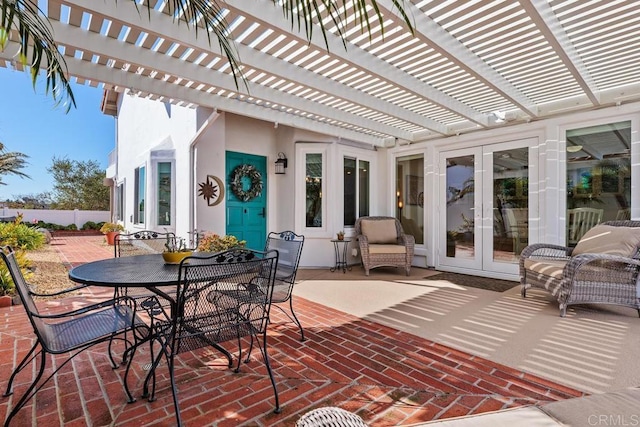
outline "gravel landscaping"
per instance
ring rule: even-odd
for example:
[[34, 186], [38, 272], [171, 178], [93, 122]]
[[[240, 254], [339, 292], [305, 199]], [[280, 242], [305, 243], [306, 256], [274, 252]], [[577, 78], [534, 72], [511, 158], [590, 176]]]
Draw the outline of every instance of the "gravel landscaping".
[[36, 292], [41, 293], [51, 293], [76, 286], [68, 277], [68, 271], [55, 248], [50, 245], [46, 245], [42, 248], [37, 250], [27, 252], [27, 256], [32, 262], [33, 274], [28, 280]]

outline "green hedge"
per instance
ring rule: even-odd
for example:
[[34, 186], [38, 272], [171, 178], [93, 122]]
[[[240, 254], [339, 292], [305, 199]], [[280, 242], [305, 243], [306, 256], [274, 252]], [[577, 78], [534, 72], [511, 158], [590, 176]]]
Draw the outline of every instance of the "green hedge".
[[[39, 221], [34, 225], [39, 228], [43, 228], [54, 231], [61, 230], [78, 230], [78, 228], [75, 224], [71, 224], [66, 226], [61, 225], [52, 223], [48, 223], [43, 221]], [[96, 223], [92, 221], [87, 221], [81, 228], [81, 230], [100, 230], [100, 228], [104, 222]]]

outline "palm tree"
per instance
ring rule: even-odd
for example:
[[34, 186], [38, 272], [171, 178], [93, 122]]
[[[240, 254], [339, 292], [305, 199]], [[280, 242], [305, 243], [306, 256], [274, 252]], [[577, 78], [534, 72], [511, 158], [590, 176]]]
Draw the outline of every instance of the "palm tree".
[[2, 176], [9, 174], [13, 174], [19, 176], [28, 178], [29, 176], [18, 169], [25, 168], [27, 155], [17, 152], [5, 152], [4, 144], [0, 143], [0, 185], [6, 185], [2, 180]]
[[[46, 82], [46, 94], [50, 89], [57, 106], [64, 99], [68, 110], [76, 103], [67, 76], [67, 67], [64, 58], [59, 52], [52, 33], [50, 24], [42, 12], [32, 0], [1, 0], [2, 12], [0, 19], [0, 51], [4, 51], [11, 41], [19, 44], [18, 61], [30, 69], [34, 86], [42, 66], [45, 70]], [[342, 39], [346, 49], [345, 32], [351, 17], [355, 17], [355, 25], [371, 36], [372, 24], [376, 22], [384, 29], [383, 16], [376, 0], [358, 0], [351, 2], [344, 0], [289, 0], [283, 1], [273, 0], [274, 6], [282, 8], [284, 18], [289, 20], [293, 28], [300, 31], [303, 27], [307, 40], [311, 40], [314, 28], [319, 28], [328, 47], [326, 36], [330, 24]], [[243, 77], [238, 56], [232, 39], [228, 38], [228, 24], [223, 18], [224, 0], [172, 0], [167, 3], [170, 14], [185, 22], [187, 26], [193, 25], [197, 34], [198, 30], [209, 29], [206, 33], [210, 43], [212, 33], [228, 60], [237, 86], [240, 80], [247, 86], [247, 82]], [[413, 28], [411, 20], [404, 10], [404, 0], [391, 0], [394, 8], [412, 32]], [[150, 15], [149, 2], [146, 2]]]

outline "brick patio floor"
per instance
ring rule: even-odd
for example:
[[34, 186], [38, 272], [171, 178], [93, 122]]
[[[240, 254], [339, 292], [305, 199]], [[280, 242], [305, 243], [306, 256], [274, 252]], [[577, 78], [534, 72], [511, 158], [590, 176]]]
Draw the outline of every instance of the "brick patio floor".
[[[312, 409], [323, 406], [338, 406], [357, 413], [371, 426], [394, 426], [564, 399], [584, 395], [580, 391], [381, 325], [346, 314], [298, 297], [294, 304], [304, 326], [307, 341], [300, 343], [297, 328], [275, 309], [269, 335], [269, 354], [280, 397], [282, 413], [273, 414], [273, 394], [267, 373], [257, 351], [238, 374], [226, 367], [226, 359], [208, 348], [177, 356], [176, 377], [183, 421], [186, 426], [293, 426], [300, 416]], [[111, 369], [105, 347], [98, 346], [81, 354], [59, 372], [56, 376], [17, 416], [12, 425], [119, 426], [170, 426], [175, 423], [171, 393], [165, 364], [158, 369], [157, 401], [152, 402], [140, 398], [145, 365], [149, 360], [144, 348], [136, 356], [129, 384], [138, 401], [127, 405], [122, 383], [125, 368]], [[21, 306], [0, 309], [0, 386], [4, 392], [12, 369], [30, 347], [33, 333]], [[53, 243], [68, 266], [113, 256], [111, 247], [104, 245], [102, 237], [65, 237], [55, 239]], [[8, 409], [28, 384], [35, 367], [18, 375], [13, 396], [1, 400], [0, 417], [5, 418]], [[76, 304], [110, 294], [107, 289], [81, 297], [65, 300], [65, 304]], [[50, 310], [62, 305], [59, 300], [47, 304]]]

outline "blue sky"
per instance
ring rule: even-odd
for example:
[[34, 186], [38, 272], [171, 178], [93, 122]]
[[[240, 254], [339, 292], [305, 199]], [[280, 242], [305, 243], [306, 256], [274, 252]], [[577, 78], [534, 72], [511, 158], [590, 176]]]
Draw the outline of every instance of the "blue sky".
[[95, 160], [105, 170], [107, 166], [109, 152], [113, 150], [115, 145], [115, 117], [105, 115], [99, 110], [103, 89], [71, 83], [77, 107], [65, 114], [65, 106], [55, 107], [52, 97], [44, 95], [44, 84], [39, 84], [35, 93], [28, 73], [0, 68], [0, 92], [2, 99], [0, 103], [0, 140], [4, 145], [6, 151], [17, 151], [29, 156], [26, 167], [22, 169], [31, 179], [5, 175], [0, 178], [5, 185], [0, 185], [0, 201], [14, 198], [14, 196], [36, 194], [52, 190], [54, 182], [47, 168], [51, 166], [53, 157], [82, 161]]

